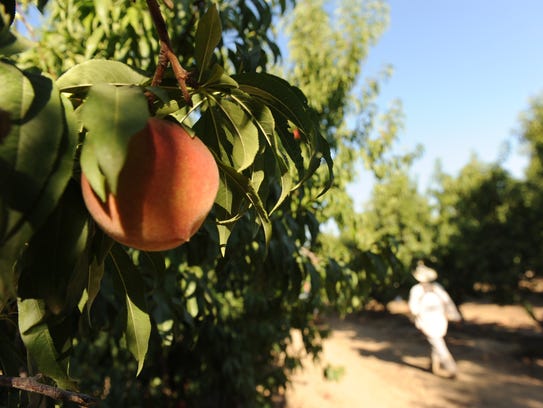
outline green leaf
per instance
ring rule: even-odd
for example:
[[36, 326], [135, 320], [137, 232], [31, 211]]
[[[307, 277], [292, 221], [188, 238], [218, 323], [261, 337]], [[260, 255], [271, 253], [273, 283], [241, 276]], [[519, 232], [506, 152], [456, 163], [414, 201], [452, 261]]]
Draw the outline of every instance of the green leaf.
[[101, 23], [101, 27], [105, 30], [106, 34], [109, 34], [110, 19], [109, 14], [110, 10], [113, 6], [111, 0], [94, 0], [94, 5], [96, 12], [96, 14]]
[[105, 270], [104, 262], [110, 251], [115, 241], [104, 233], [101, 229], [95, 227], [91, 250], [92, 255], [93, 255], [89, 264], [88, 280], [86, 289], [87, 291], [87, 300], [85, 306], [89, 326], [91, 326], [91, 313], [92, 307], [101, 289], [101, 285]]
[[233, 78], [239, 85], [240, 89], [260, 100], [276, 113], [281, 115], [292, 122], [298, 127], [304, 130], [311, 129], [313, 124], [308, 112], [307, 100], [301, 98], [301, 95], [286, 81], [274, 75], [263, 73], [246, 73], [233, 76]]
[[21, 298], [29, 298], [44, 299], [49, 309], [55, 313], [70, 312], [77, 305], [86, 285], [88, 270], [88, 254], [86, 250], [89, 236], [88, 213], [82, 199], [78, 183], [72, 182], [66, 190], [59, 204], [43, 226], [34, 234], [17, 263], [17, 269], [20, 274], [18, 288], [18, 293]]
[[87, 288], [87, 294], [88, 296], [86, 304], [87, 318], [90, 326], [91, 322], [91, 315], [90, 315], [93, 304], [100, 291], [101, 286], [101, 282], [104, 275], [104, 264], [99, 262], [94, 258], [89, 266], [89, 270]]
[[98, 195], [104, 200], [106, 195], [106, 191], [102, 182], [102, 174], [109, 189], [114, 195], [117, 191], [118, 176], [125, 162], [128, 144], [132, 136], [145, 127], [149, 116], [147, 101], [143, 93], [139, 88], [129, 87], [118, 87], [106, 84], [99, 84], [91, 87], [81, 111], [81, 119], [84, 126], [88, 130], [83, 148], [81, 166], [91, 185]]
[[210, 97], [208, 102], [213, 105], [207, 109], [202, 118], [195, 126], [195, 130], [197, 134], [201, 135], [203, 141], [215, 152], [219, 159], [228, 165], [234, 167], [240, 172], [248, 168], [253, 162], [260, 148], [259, 137], [259, 130], [256, 126], [253, 117], [237, 103], [226, 98]]
[[[105, 32], [105, 28], [110, 26], [100, 26], [95, 28], [91, 35], [88, 38], [85, 45], [85, 58], [86, 58], [92, 61], [92, 57], [105, 39], [104, 30]], [[67, 88], [67, 90], [72, 89], [70, 90], [75, 90], [78, 88]]]
[[[239, 216], [238, 214], [247, 209], [246, 204], [245, 207], [243, 198], [245, 194], [243, 190], [235, 188], [238, 185], [231, 186], [229, 182], [230, 178], [226, 172], [225, 173], [221, 172], [220, 175], [218, 192], [216, 196], [215, 203], [218, 207], [216, 217], [224, 223], [235, 221]], [[246, 182], [250, 184], [249, 180]], [[235, 194], [236, 192], [242, 194]]]
[[[9, 134], [4, 138], [0, 148], [0, 156], [1, 164], [5, 169], [0, 176], [0, 185], [3, 197], [22, 213], [28, 210], [39, 194], [56, 162], [57, 154], [62, 138], [63, 130], [62, 109], [58, 93], [54, 94], [53, 85], [51, 81], [43, 77], [32, 77], [33, 81], [13, 66], [6, 64], [0, 64], [0, 80], [3, 84], [3, 90], [0, 96], [0, 108], [9, 115], [11, 123]], [[14, 219], [7, 227], [12, 227], [16, 220]], [[21, 189], [21, 184], [27, 188]]]
[[238, 171], [242, 171], [250, 166], [253, 162], [259, 149], [259, 143], [258, 130], [251, 119], [239, 105], [227, 100], [222, 100], [218, 105], [218, 109], [222, 115], [215, 115], [214, 118], [219, 118], [218, 126], [222, 128], [222, 131], [226, 138], [233, 145], [232, 156], [233, 164]]
[[19, 330], [21, 334], [21, 338], [31, 358], [37, 366], [38, 370], [46, 376], [52, 378], [60, 388], [71, 390], [76, 389], [76, 385], [69, 377], [67, 373], [67, 366], [61, 363], [60, 356], [56, 348], [48, 326], [46, 320], [46, 310], [44, 302], [36, 299], [18, 300], [18, 314]]
[[292, 122], [306, 137], [310, 149], [308, 166], [304, 166], [302, 151], [297, 142], [293, 139], [292, 134], [284, 129], [280, 134], [287, 153], [296, 166], [301, 177], [295, 188], [299, 186], [312, 175], [321, 164], [323, 158], [327, 165], [329, 176], [326, 184], [320, 194], [321, 195], [330, 187], [333, 179], [333, 162], [331, 157], [329, 145], [317, 128], [317, 120], [313, 112], [308, 105], [304, 95], [299, 89], [292, 86], [286, 81], [273, 75], [265, 73], [245, 73], [233, 77], [238, 83], [241, 90], [261, 101], [272, 110], [277, 123], [283, 123]]
[[5, 27], [9, 27], [13, 22], [15, 17], [16, 9], [16, 0], [2, 0], [0, 3], [0, 30]]
[[93, 304], [101, 289], [101, 284], [105, 269], [104, 266], [104, 262], [115, 242], [113, 239], [108, 236], [94, 224], [94, 235], [92, 241], [91, 253], [92, 255], [89, 266], [89, 270], [87, 286], [87, 295], [86, 308], [89, 325], [91, 321], [90, 315]]
[[7, 29], [3, 30], [0, 30], [0, 56], [4, 56], [8, 57], [26, 51], [34, 45], [32, 42], [16, 33], [11, 32]]
[[196, 318], [198, 315], [199, 311], [198, 304], [198, 300], [196, 296], [191, 296], [193, 297], [188, 298], [186, 302], [186, 310], [192, 318]]
[[58, 90], [50, 79], [39, 75], [21, 72], [11, 64], [0, 62], [0, 83], [4, 84], [0, 97], [0, 109], [5, 117], [9, 117], [8, 129], [0, 144], [0, 302], [13, 288], [13, 264], [24, 245], [47, 218], [58, 202], [72, 174], [74, 152], [78, 136], [76, 122], [72, 106], [60, 97]]
[[[229, 191], [236, 190], [242, 192], [251, 204], [255, 210], [259, 219], [265, 235], [266, 245], [269, 244], [271, 237], [271, 221], [262, 201], [253, 186], [250, 179], [241, 174], [234, 169], [225, 165], [222, 163], [217, 163], [224, 177], [223, 182], [227, 183]], [[231, 209], [222, 207], [227, 211], [231, 211]], [[220, 206], [219, 202], [215, 201]]]
[[[282, 202], [286, 199], [293, 188], [293, 181], [290, 172], [287, 157], [283, 154], [284, 149], [282, 143], [278, 138], [275, 129], [275, 120], [271, 111], [265, 104], [243, 92], [233, 92], [230, 96], [251, 119], [259, 131], [260, 134], [264, 136], [271, 149], [266, 149], [262, 157], [258, 159], [254, 162], [253, 184], [258, 188], [256, 177], [260, 174], [274, 174], [281, 180], [281, 194], [270, 213], [277, 209]], [[260, 181], [264, 181], [263, 177]]]
[[164, 254], [161, 252], [153, 252], [137, 251], [138, 255], [138, 259], [140, 268], [145, 271], [149, 271], [154, 276], [159, 277], [163, 277], [166, 269], [165, 262]]
[[231, 234], [233, 228], [233, 224], [231, 223], [227, 223], [229, 224], [218, 224], [216, 225], [218, 233], [219, 241], [219, 245], [222, 257], [223, 256], [224, 257], [226, 253], [226, 248], [228, 240]]
[[106, 178], [101, 170], [95, 148], [95, 139], [91, 137], [86, 139], [81, 151], [80, 160], [80, 166], [83, 173], [84, 173], [93, 189], [103, 202], [106, 202], [107, 192], [107, 187]]
[[130, 258], [122, 248], [118, 245], [114, 245], [110, 253], [110, 258], [118, 280], [122, 289], [126, 307], [126, 319], [125, 336], [128, 349], [138, 362], [138, 367], [137, 374], [141, 373], [148, 347], [151, 330], [150, 318], [147, 309], [144, 292], [144, 283], [142, 277], [134, 266]]
[[0, 369], [4, 375], [13, 376], [18, 376], [20, 372], [20, 368], [25, 366], [24, 360], [16, 348], [15, 345], [3, 331], [0, 331]]
[[297, 168], [299, 174], [303, 176], [305, 173], [304, 161], [300, 144], [295, 141], [288, 129], [289, 121], [306, 134], [311, 134], [314, 125], [309, 115], [308, 108], [305, 102], [289, 83], [282, 79], [272, 75], [263, 73], [257, 74], [245, 74], [235, 76], [236, 81], [239, 81], [240, 89], [265, 105], [272, 111], [275, 121], [277, 130], [282, 140], [282, 145], [277, 144], [277, 148], [283, 148]]
[[218, 64], [213, 64], [210, 70], [206, 71], [205, 75], [201, 75], [201, 81], [200, 88], [206, 88], [214, 90], [223, 90], [227, 91], [233, 89], [238, 88], [237, 82], [230, 76], [226, 73], [223, 67]]
[[4, 236], [16, 227], [25, 216], [29, 217], [38, 225], [48, 214], [44, 214], [31, 212], [34, 208], [53, 172], [58, 169], [62, 170], [63, 180], [61, 191], [57, 192], [59, 198], [69, 176], [64, 172], [73, 157], [74, 137], [73, 130], [65, 127], [65, 108], [71, 108], [63, 105], [57, 89], [48, 78], [35, 75], [25, 75], [14, 67], [7, 64], [0, 64], [0, 80], [5, 86], [0, 96], [0, 108], [9, 115], [11, 122], [10, 130], [0, 146], [0, 165], [4, 171], [0, 175], [0, 190], [2, 197], [14, 211], [5, 225]]
[[213, 4], [202, 17], [199, 22], [195, 38], [195, 55], [196, 63], [200, 71], [198, 79], [199, 83], [202, 79], [203, 73], [207, 70], [211, 62], [214, 50], [220, 42], [222, 35], [222, 29], [219, 14], [216, 5]]
[[129, 66], [121, 62], [108, 60], [99, 60], [97, 59], [84, 62], [71, 68], [57, 79], [57, 85], [62, 92], [73, 92], [82, 88], [87, 88], [99, 84], [132, 85], [142, 85], [150, 79]]
[[10, 27], [14, 20], [16, 9], [14, 0], [3, 0], [0, 4], [0, 56], [10, 56], [24, 51], [31, 46], [31, 42], [10, 30]]
[[266, 140], [270, 146], [275, 147], [274, 139], [275, 127], [275, 120], [271, 111], [265, 104], [258, 100], [243, 92], [234, 90], [228, 97], [232, 99], [244, 112], [258, 129], [260, 133]]

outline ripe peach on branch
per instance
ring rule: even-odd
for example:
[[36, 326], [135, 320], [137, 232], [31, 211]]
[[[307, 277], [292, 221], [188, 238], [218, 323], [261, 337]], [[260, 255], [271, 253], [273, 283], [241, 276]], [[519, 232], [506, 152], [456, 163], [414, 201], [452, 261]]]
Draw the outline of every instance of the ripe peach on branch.
[[150, 117], [145, 128], [131, 137], [129, 144], [125, 163], [119, 175], [117, 191], [115, 195], [108, 191], [106, 202], [102, 201], [93, 190], [83, 172], [81, 182], [84, 201], [91, 215], [104, 232], [117, 241], [133, 248], [150, 251], [157, 251], [171, 249], [188, 241], [199, 229], [213, 205], [219, 187], [219, 178], [218, 167], [212, 154], [202, 141], [196, 137], [192, 137], [179, 125], [169, 121]]

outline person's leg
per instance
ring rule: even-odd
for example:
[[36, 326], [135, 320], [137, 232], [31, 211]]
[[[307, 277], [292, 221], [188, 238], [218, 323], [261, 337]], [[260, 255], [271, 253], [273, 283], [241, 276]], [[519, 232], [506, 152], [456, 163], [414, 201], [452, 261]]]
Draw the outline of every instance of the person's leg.
[[432, 372], [436, 373], [439, 369], [441, 367], [446, 370], [449, 375], [454, 376], [456, 375], [456, 370], [457, 370], [455, 361], [447, 347], [443, 337], [427, 337], [429, 343], [430, 343], [432, 351], [431, 353], [432, 361]]

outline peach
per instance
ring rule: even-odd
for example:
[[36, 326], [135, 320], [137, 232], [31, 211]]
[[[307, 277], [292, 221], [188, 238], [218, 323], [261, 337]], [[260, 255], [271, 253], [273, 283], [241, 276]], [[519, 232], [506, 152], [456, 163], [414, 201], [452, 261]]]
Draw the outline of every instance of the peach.
[[150, 118], [146, 127], [131, 138], [128, 147], [126, 161], [119, 175], [117, 194], [108, 193], [105, 203], [96, 195], [83, 173], [81, 179], [81, 184], [84, 201], [91, 215], [104, 232], [118, 242], [137, 249], [149, 251], [159, 251], [174, 248], [188, 241], [199, 229], [212, 207], [218, 191], [219, 181], [218, 167], [212, 154], [201, 140], [196, 137], [192, 138], [180, 125], [165, 120]]

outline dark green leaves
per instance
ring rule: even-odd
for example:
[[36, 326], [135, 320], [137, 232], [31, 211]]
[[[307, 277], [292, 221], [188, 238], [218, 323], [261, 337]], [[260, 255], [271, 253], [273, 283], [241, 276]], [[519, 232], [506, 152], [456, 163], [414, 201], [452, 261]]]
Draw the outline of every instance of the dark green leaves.
[[332, 161], [328, 144], [318, 130], [315, 118], [312, 111], [307, 104], [307, 100], [300, 90], [292, 86], [286, 81], [273, 75], [257, 73], [240, 74], [234, 77], [241, 89], [257, 100], [267, 105], [272, 111], [277, 122], [285, 124], [290, 121], [301, 133], [309, 148], [305, 160], [308, 160], [308, 164], [304, 164], [303, 151], [292, 135], [291, 130], [285, 133], [285, 127], [279, 133], [282, 137], [283, 145], [287, 153], [296, 166], [300, 177], [300, 183], [304, 181], [314, 173], [321, 164], [321, 159], [325, 160], [329, 170], [328, 181], [322, 193], [330, 187], [333, 174]]
[[140, 88], [124, 87], [118, 87], [106, 84], [98, 84], [91, 88], [81, 112], [81, 119], [88, 132], [86, 138], [81, 157], [81, 166], [95, 192], [105, 201], [107, 188], [114, 194], [117, 190], [117, 182], [118, 176], [125, 162], [127, 147], [131, 137], [145, 127], [148, 117], [147, 101]]
[[[221, 247], [225, 243], [229, 232], [228, 223], [235, 221], [249, 206], [254, 209], [268, 239], [270, 235], [269, 214], [277, 209], [292, 190], [316, 173], [323, 158], [328, 164], [328, 186], [332, 177], [332, 162], [328, 146], [318, 131], [312, 112], [300, 91], [278, 77], [263, 73], [237, 75], [229, 80], [237, 85], [229, 89], [222, 88], [210, 83], [203, 84], [200, 90], [203, 100], [201, 104], [203, 112], [201, 118], [195, 126], [195, 131], [216, 155], [221, 171], [221, 184], [216, 201], [217, 205], [216, 214], [223, 224], [219, 228]], [[279, 195], [269, 193], [275, 180], [279, 186]], [[297, 141], [291, 132], [294, 127], [304, 136]]]
[[43, 223], [54, 208], [63, 192], [71, 175], [77, 134], [74, 115], [71, 107], [60, 95], [55, 85], [50, 79], [37, 75], [26, 73], [7, 63], [0, 63], [0, 82], [3, 88], [0, 94], [0, 110], [2, 117], [9, 119], [2, 127], [2, 137], [0, 141], [0, 305], [14, 283], [12, 266], [24, 244]]
[[0, 30], [5, 26], [10, 26], [13, 22], [15, 17], [16, 5], [15, 0], [2, 0], [0, 3]]
[[17, 34], [10, 31], [10, 27], [14, 20], [15, 14], [15, 0], [3, 0], [0, 4], [0, 55], [9, 56], [24, 51], [28, 46], [30, 42]]
[[19, 276], [18, 294], [20, 298], [44, 299], [49, 310], [56, 314], [71, 313], [78, 303], [87, 284], [89, 269], [89, 254], [88, 250], [89, 236], [89, 220], [86, 208], [82, 200], [78, 184], [71, 181], [55, 210], [40, 229], [31, 238], [17, 264], [17, 269]]
[[147, 351], [149, 339], [151, 331], [151, 324], [147, 309], [145, 298], [145, 291], [143, 279], [133, 264], [131, 260], [121, 247], [115, 245], [110, 253], [111, 264], [115, 273], [114, 277], [117, 281], [117, 287], [124, 299], [126, 316], [125, 325], [125, 338], [128, 349], [138, 362], [138, 366], [137, 375], [141, 371]]
[[199, 72], [198, 82], [201, 81], [204, 73], [209, 67], [213, 54], [214, 50], [220, 42], [222, 35], [222, 29], [219, 15], [217, 10], [216, 5], [212, 5], [200, 20], [196, 34], [195, 41], [195, 57]]

